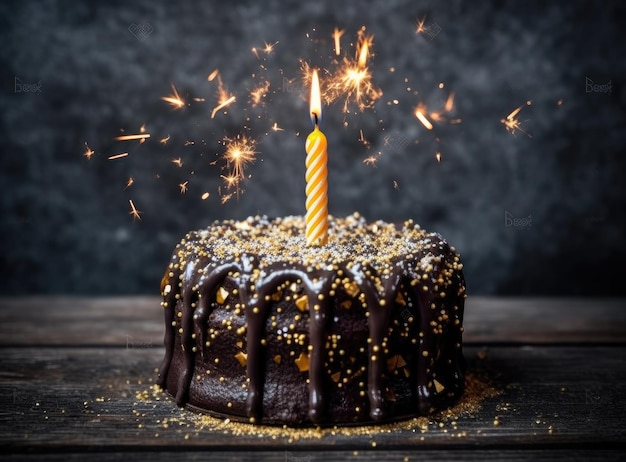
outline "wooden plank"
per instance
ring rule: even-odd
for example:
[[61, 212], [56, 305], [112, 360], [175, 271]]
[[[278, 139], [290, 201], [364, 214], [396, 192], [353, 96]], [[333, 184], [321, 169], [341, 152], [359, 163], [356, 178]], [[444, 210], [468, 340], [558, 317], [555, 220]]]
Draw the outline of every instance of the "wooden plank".
[[139, 344], [150, 346], [159, 346], [163, 345], [164, 325], [159, 297], [132, 296], [118, 297], [95, 297], [37, 296], [32, 297], [0, 298], [0, 345], [106, 345], [124, 348], [128, 345]]
[[[394, 426], [358, 432], [354, 431], [316, 434], [280, 430], [259, 432], [259, 427], [239, 426], [248, 430], [237, 435], [231, 434], [232, 424], [203, 427], [199, 414], [179, 410], [170, 398], [161, 393], [152, 394], [148, 387], [156, 377], [155, 367], [160, 363], [163, 351], [157, 348], [1, 348], [2, 366], [0, 372], [0, 447], [11, 453], [87, 452], [93, 448], [105, 448], [109, 451], [177, 450], [189, 449], [219, 451], [351, 451], [365, 449], [388, 451], [478, 447], [484, 449], [510, 450], [522, 446], [531, 448], [580, 449], [591, 443], [601, 448], [626, 450], [626, 430], [622, 422], [626, 411], [626, 346], [583, 347], [571, 346], [501, 346], [484, 350], [474, 347], [465, 348], [471, 372], [492, 379], [503, 394], [483, 400], [482, 409], [473, 416], [461, 415], [456, 419], [439, 419], [420, 427]], [[137, 399], [145, 391], [147, 399]]]
[[467, 300], [464, 320], [466, 341], [476, 343], [502, 342], [525, 343], [598, 343], [612, 342], [621, 343], [626, 342], [626, 298], [550, 298], [520, 297], [469, 297]]
[[[105, 345], [124, 347], [128, 344], [162, 346], [164, 329], [159, 297], [140, 296], [95, 298], [79, 297], [38, 297], [0, 298], [0, 346], [29, 345]], [[626, 341], [626, 299], [595, 299], [470, 297], [467, 301], [465, 320], [465, 342], [478, 344], [498, 342], [511, 343], [622, 343]]]
[[[82, 462], [86, 460], [104, 462], [130, 461], [171, 462], [211, 461], [220, 462], [313, 462], [317, 461], [348, 462], [374, 462], [393, 461], [397, 462], [428, 461], [444, 462], [448, 461], [461, 462], [472, 461], [499, 462], [503, 461], [512, 462], [599, 462], [624, 461], [624, 451], [600, 449], [594, 447], [586, 449], [538, 450], [483, 450], [471, 448], [465, 448], [454, 450], [430, 450], [424, 451], [414, 450], [386, 451], [367, 450], [341, 451], [295, 451], [288, 449], [277, 451], [232, 452], [228, 451], [179, 451], [175, 452], [163, 451], [151, 453], [138, 452], [108, 452], [45, 454], [15, 454], [3, 455], [3, 460], [13, 462], [67, 462]], [[99, 450], [105, 451], [106, 447]]]

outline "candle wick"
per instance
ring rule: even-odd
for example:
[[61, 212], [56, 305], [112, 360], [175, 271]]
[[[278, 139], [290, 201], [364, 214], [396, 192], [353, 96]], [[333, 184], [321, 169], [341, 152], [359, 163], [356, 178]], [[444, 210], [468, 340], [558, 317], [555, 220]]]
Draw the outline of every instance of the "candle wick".
[[318, 125], [318, 117], [317, 113], [313, 112], [312, 113], [314, 117], [315, 123], [315, 125]]

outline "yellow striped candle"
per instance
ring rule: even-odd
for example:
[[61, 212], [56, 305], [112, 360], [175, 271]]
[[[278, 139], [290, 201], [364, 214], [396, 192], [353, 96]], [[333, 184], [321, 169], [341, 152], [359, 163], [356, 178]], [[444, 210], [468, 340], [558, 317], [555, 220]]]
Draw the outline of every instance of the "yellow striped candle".
[[325, 136], [319, 129], [318, 125], [321, 118], [321, 98], [317, 71], [315, 70], [312, 76], [310, 106], [311, 119], [314, 124], [314, 131], [310, 133], [306, 140], [305, 149], [307, 154], [306, 159], [306, 238], [308, 246], [317, 246], [326, 245], [328, 238], [328, 203], [327, 192], [328, 188], [327, 177], [327, 140]]

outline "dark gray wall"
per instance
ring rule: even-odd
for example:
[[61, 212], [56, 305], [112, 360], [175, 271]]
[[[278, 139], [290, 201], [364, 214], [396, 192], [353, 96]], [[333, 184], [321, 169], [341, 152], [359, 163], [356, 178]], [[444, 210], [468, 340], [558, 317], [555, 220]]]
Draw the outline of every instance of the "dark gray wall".
[[[0, 8], [0, 217], [0, 294], [62, 293], [157, 293], [160, 277], [176, 242], [190, 229], [203, 227], [216, 219], [245, 217], [251, 214], [283, 215], [304, 213], [304, 139], [310, 128], [307, 103], [299, 94], [300, 82], [286, 86], [286, 79], [299, 78], [299, 58], [328, 67], [333, 27], [345, 29], [344, 48], [363, 24], [375, 36], [372, 72], [384, 95], [372, 111], [345, 117], [338, 103], [325, 108], [323, 127], [330, 144], [330, 211], [339, 216], [358, 210], [368, 219], [401, 220], [409, 218], [443, 234], [463, 255], [470, 294], [557, 294], [624, 295], [626, 175], [625, 145], [626, 5], [619, 1], [422, 2], [413, 0], [390, 0], [378, 3], [322, 1], [174, 2], [152, 0], [127, 2], [27, 1], [3, 2]], [[219, 204], [221, 138], [243, 131], [260, 141], [258, 159], [239, 199]], [[441, 124], [428, 133], [412, 115], [418, 101], [440, 107], [450, 90], [456, 91], [454, 116], [462, 118], [461, 125]], [[228, 112], [210, 119], [217, 85], [206, 78], [217, 67], [226, 86], [238, 99]], [[534, 103], [518, 114], [530, 136], [509, 134], [499, 120], [530, 98]], [[176, 112], [159, 99], [170, 92], [171, 81], [185, 98], [204, 97], [207, 101]], [[112, 141], [122, 128], [129, 134], [145, 123], [153, 138], [142, 145]], [[250, 107], [247, 91], [262, 79], [270, 81], [270, 91], [263, 107]], [[425, 25], [442, 29], [435, 37], [415, 34], [417, 18], [427, 16]], [[250, 49], [264, 44], [277, 42], [274, 53], [257, 59]], [[129, 216], [129, 198], [143, 211], [141, 222]], [[108, 162], [107, 156], [130, 148], [130, 157]], [[610, 92], [587, 86], [588, 78], [599, 84], [611, 82]], [[91, 160], [83, 158], [85, 140], [97, 152]], [[376, 169], [362, 160], [381, 151]], [[360, 128], [371, 144], [369, 149], [358, 141]], [[181, 196], [177, 185], [188, 179], [189, 191]], [[185, 161], [181, 169], [170, 162], [178, 156]], [[129, 175], [136, 179], [133, 187], [123, 189]], [[164, 147], [157, 140], [169, 134], [172, 140]], [[433, 156], [436, 150], [443, 152], [440, 165]], [[205, 202], [199, 198], [204, 190], [212, 193]], [[268, 130], [275, 122], [285, 131]]]

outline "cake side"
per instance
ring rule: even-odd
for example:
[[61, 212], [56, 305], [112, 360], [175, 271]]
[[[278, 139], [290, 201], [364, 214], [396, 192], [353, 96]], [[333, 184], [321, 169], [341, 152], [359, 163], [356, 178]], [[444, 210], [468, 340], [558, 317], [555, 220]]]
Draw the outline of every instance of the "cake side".
[[187, 404], [215, 413], [256, 422], [296, 425], [310, 423], [363, 423], [426, 414], [453, 402], [463, 391], [462, 319], [465, 290], [460, 258], [438, 234], [427, 233], [409, 221], [400, 227], [380, 222], [369, 224], [356, 215], [343, 219], [331, 218], [328, 247], [307, 249], [301, 241], [305, 220], [296, 216], [272, 221], [258, 217], [242, 222], [218, 222], [206, 230], [190, 233], [178, 244], [162, 283], [166, 328], [166, 353], [159, 375], [159, 384], [173, 395], [180, 406]]

